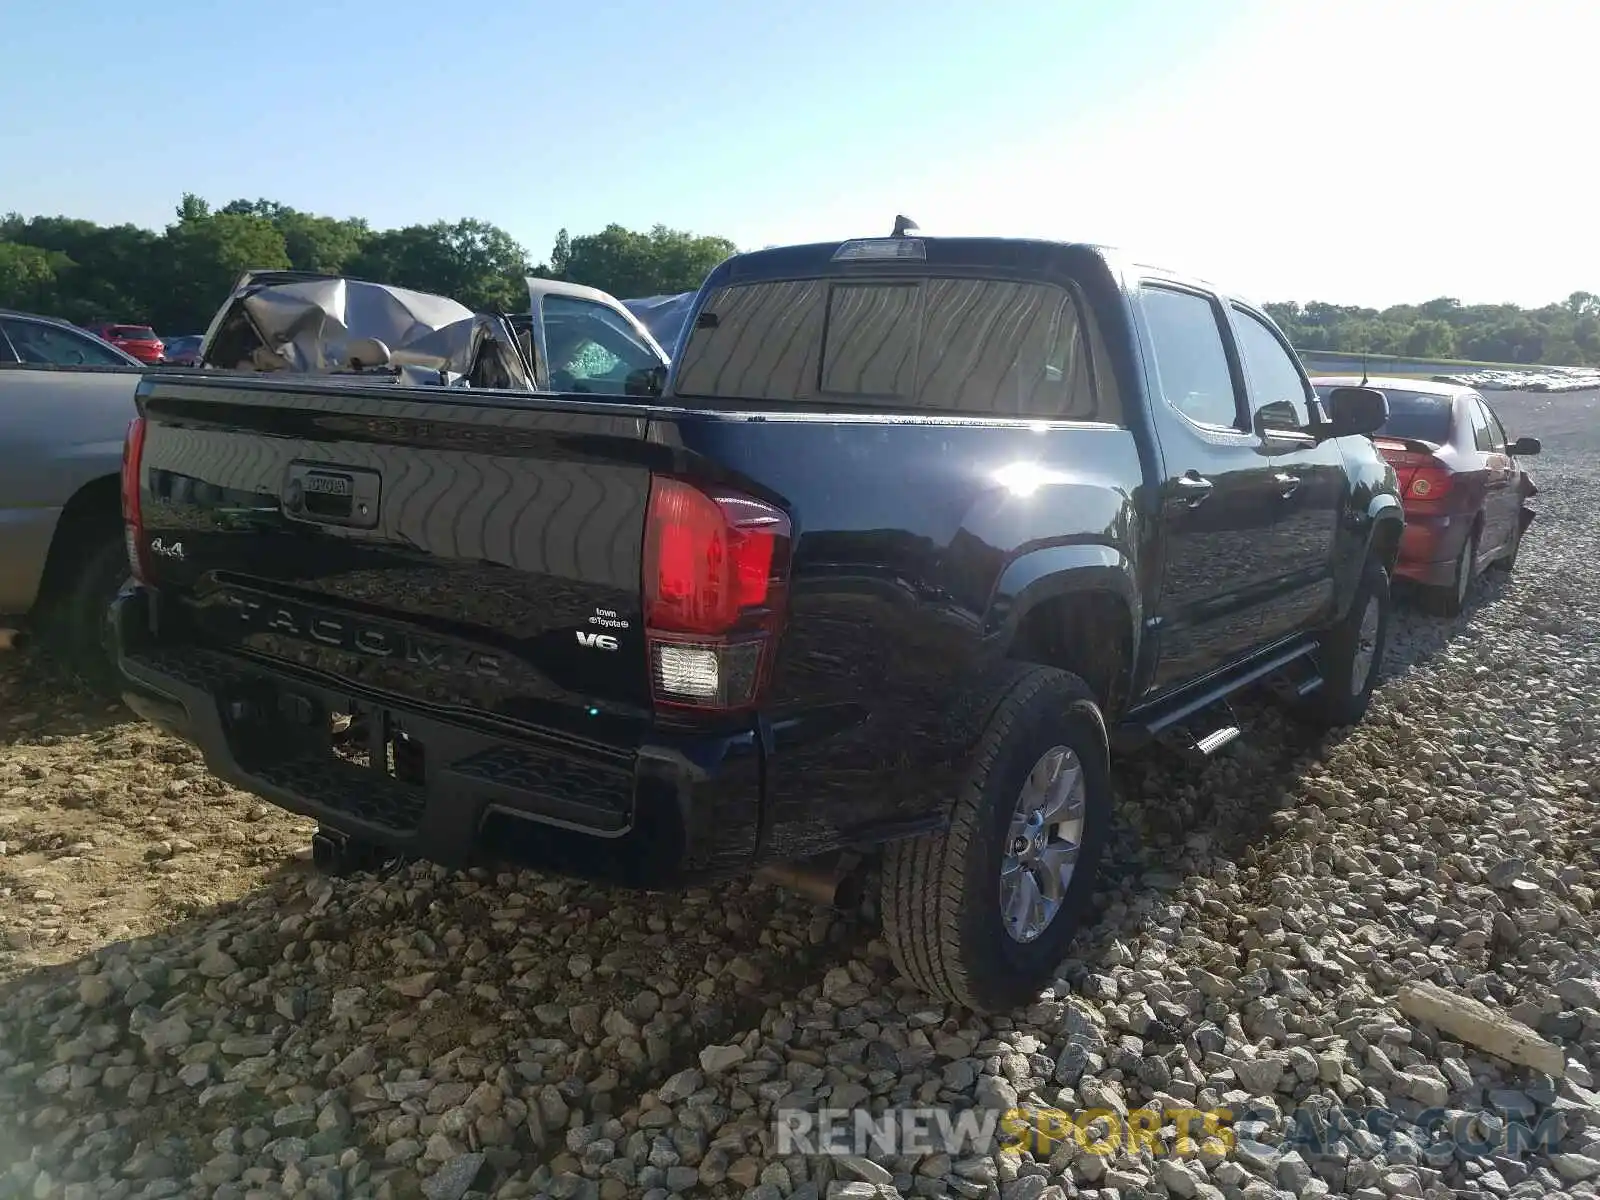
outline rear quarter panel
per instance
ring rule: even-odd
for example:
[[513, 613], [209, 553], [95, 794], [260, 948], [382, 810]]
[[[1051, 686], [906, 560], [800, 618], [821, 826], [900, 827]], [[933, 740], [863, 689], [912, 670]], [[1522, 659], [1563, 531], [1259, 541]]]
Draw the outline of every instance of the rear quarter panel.
[[50, 544], [63, 507], [84, 484], [119, 473], [122, 445], [128, 423], [135, 414], [134, 393], [142, 374], [133, 368], [55, 368], [9, 365], [0, 367], [0, 613], [24, 614], [34, 603]]
[[789, 611], [768, 711], [767, 819], [776, 840], [763, 845], [763, 857], [799, 857], [863, 829], [893, 829], [940, 812], [955, 787], [981, 721], [980, 707], [1023, 607], [1057, 591], [1065, 575], [1089, 569], [1102, 584], [1133, 593], [1140, 538], [1133, 497], [1142, 475], [1132, 433], [1111, 425], [901, 417], [764, 415], [761, 419], [698, 416], [670, 427], [694, 474], [722, 470], [728, 483], [763, 495], [791, 511], [796, 539]]
[[[693, 474], [703, 465], [792, 512], [796, 539], [793, 589], [767, 716], [760, 730], [769, 762], [758, 856], [768, 860], [799, 857], [842, 842], [876, 840], [938, 824], [946, 815], [1008, 668], [1007, 654], [1028, 609], [1090, 579], [1128, 601], [1131, 676], [1143, 671], [1139, 605], [1160, 580], [1159, 460], [1143, 403], [1144, 381], [1120, 264], [1100, 248], [1015, 244], [1016, 275], [1079, 288], [1101, 409], [1118, 424], [859, 412], [835, 403], [825, 411], [697, 414], [690, 422], [661, 422], [663, 438], [677, 437]], [[721, 267], [703, 286], [700, 304], [720, 280]]]

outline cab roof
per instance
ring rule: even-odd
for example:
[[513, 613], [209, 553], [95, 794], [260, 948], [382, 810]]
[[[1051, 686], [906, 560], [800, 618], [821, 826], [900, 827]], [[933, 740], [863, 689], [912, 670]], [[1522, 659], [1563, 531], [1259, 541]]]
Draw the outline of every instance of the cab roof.
[[[900, 237], [869, 237], [768, 248], [736, 254], [714, 269], [706, 283], [716, 285], [848, 274], [858, 270], [925, 273], [931, 268], [958, 273], [1000, 272], [1007, 275], [1045, 277], [1069, 265], [1104, 259], [1109, 249], [1095, 244], [1036, 239], [993, 237], [928, 237], [911, 234]], [[838, 257], [846, 247], [873, 247], [858, 259]], [[907, 247], [903, 257], [892, 256], [895, 245]]]

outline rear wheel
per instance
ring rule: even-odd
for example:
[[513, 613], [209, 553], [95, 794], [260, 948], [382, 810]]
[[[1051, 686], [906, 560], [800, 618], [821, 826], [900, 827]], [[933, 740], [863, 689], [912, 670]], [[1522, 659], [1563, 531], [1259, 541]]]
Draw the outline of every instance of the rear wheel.
[[1388, 572], [1376, 556], [1368, 558], [1348, 614], [1326, 637], [1316, 658], [1324, 683], [1305, 700], [1299, 714], [1312, 723], [1328, 727], [1354, 725], [1364, 718], [1380, 673], [1390, 621], [1391, 599]]
[[989, 720], [960, 791], [946, 831], [892, 844], [886, 854], [882, 901], [884, 931], [899, 971], [924, 991], [981, 1012], [1005, 1010], [1027, 1001], [1053, 978], [1093, 894], [1096, 870], [1109, 829], [1111, 805], [1106, 730], [1093, 694], [1080, 678], [1049, 667], [1021, 668]]
[[1475, 526], [1464, 543], [1454, 565], [1451, 582], [1442, 587], [1428, 589], [1425, 595], [1426, 606], [1437, 615], [1453, 618], [1463, 611], [1475, 572], [1481, 531]]
[[58, 657], [77, 672], [95, 689], [109, 695], [118, 690], [114, 648], [109, 619], [110, 605], [129, 577], [127, 553], [122, 532], [106, 530], [80, 539], [73, 543], [70, 560], [63, 564], [68, 573], [61, 587], [45, 602], [48, 606], [44, 618], [49, 640]]

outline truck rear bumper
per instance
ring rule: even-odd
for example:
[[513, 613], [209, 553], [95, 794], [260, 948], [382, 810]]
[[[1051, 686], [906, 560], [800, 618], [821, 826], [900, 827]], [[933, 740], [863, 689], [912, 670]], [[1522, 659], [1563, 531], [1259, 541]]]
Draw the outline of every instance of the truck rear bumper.
[[[113, 610], [124, 700], [139, 716], [198, 747], [214, 775], [331, 829], [403, 854], [455, 866], [507, 860], [640, 886], [663, 887], [737, 874], [754, 866], [760, 829], [763, 757], [755, 733], [651, 739], [637, 746], [620, 747], [440, 713], [398, 697], [352, 695], [335, 681], [306, 677], [287, 667], [191, 646], [164, 645], [152, 632], [150, 593], [137, 587], [121, 595]], [[333, 714], [351, 715], [351, 735], [341, 739], [331, 730]]]

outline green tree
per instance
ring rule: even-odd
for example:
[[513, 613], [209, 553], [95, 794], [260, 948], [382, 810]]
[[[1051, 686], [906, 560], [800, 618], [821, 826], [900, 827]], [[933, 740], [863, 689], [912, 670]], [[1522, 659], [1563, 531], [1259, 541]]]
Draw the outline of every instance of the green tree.
[[623, 298], [683, 292], [697, 289], [711, 269], [737, 250], [733, 243], [721, 237], [698, 235], [657, 225], [645, 234], [612, 223], [599, 233], [575, 237], [564, 247], [565, 229], [558, 237], [550, 264], [565, 279], [601, 289]]
[[226, 204], [220, 211], [225, 214], [252, 215], [268, 219], [283, 235], [290, 264], [294, 269], [331, 274], [344, 274], [373, 234], [367, 221], [357, 218], [338, 219], [303, 212], [277, 202], [262, 199], [251, 201], [239, 199]]
[[[201, 220], [211, 215], [211, 209], [209, 203], [193, 193], [184, 192], [177, 210], [177, 214], [180, 222]], [[235, 213], [235, 215], [260, 215], [247, 213]]]
[[210, 213], [205, 203], [191, 204], [188, 195], [178, 209], [178, 221], [168, 227], [164, 240], [166, 288], [150, 299], [151, 318], [159, 329], [173, 332], [203, 330], [245, 270], [257, 269], [284, 269], [291, 266], [283, 234], [270, 219], [253, 213], [229, 212]]
[[1453, 357], [1456, 352], [1456, 333], [1446, 321], [1433, 319], [1419, 321], [1412, 325], [1405, 339], [1405, 354], [1421, 357], [1446, 358]]
[[1576, 291], [1571, 294], [1565, 303], [1567, 309], [1576, 316], [1592, 316], [1600, 314], [1600, 297], [1586, 291]]
[[1573, 340], [1580, 354], [1579, 363], [1600, 363], [1600, 315], [1593, 313], [1586, 313], [1573, 322]]
[[141, 319], [151, 272], [157, 260], [158, 235], [131, 225], [103, 227], [86, 220], [39, 216], [27, 220], [14, 213], [0, 222], [0, 239], [40, 249], [62, 257], [55, 260], [56, 285], [50, 312], [78, 323], [104, 319]]
[[530, 272], [527, 252], [507, 232], [487, 222], [467, 219], [452, 223], [442, 221], [426, 226], [418, 225], [372, 234], [350, 265], [350, 273], [363, 278], [445, 295], [477, 310], [521, 311], [527, 309], [526, 275]]
[[0, 241], [0, 307], [48, 313], [58, 307], [58, 293], [63, 275], [74, 267], [71, 259], [63, 253], [8, 241]]
[[[74, 321], [148, 321], [167, 334], [203, 329], [244, 270], [287, 267], [362, 277], [451, 296], [474, 308], [526, 311], [525, 275], [548, 276], [596, 286], [624, 298], [692, 290], [735, 246], [725, 239], [656, 226], [643, 232], [612, 224], [590, 234], [557, 233], [546, 262], [535, 264], [508, 232], [481, 220], [446, 221], [379, 231], [360, 218], [335, 218], [302, 211], [270, 199], [235, 199], [217, 208], [199, 195], [186, 192], [164, 234], [126, 224], [110, 227], [63, 215], [0, 215], [0, 304], [46, 312]], [[1600, 366], [1600, 292], [1578, 291], [1534, 310], [1506, 304], [1465, 305], [1452, 296], [1380, 309], [1323, 302], [1276, 302], [1265, 308], [1301, 350]]]
[[549, 259], [548, 267], [556, 279], [566, 279], [571, 257], [571, 243], [568, 231], [563, 227], [556, 236]]

